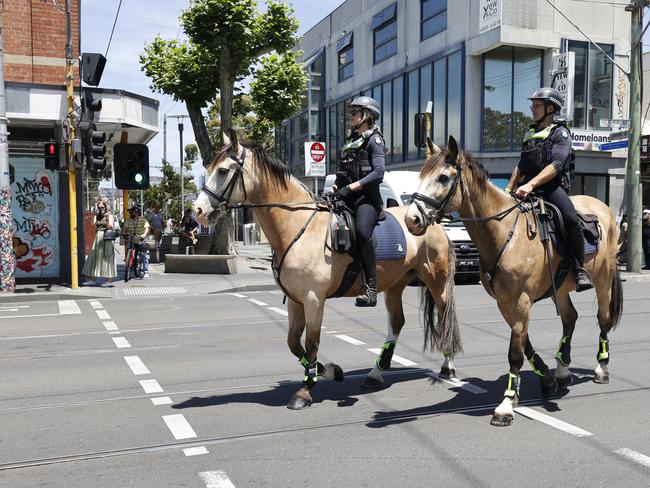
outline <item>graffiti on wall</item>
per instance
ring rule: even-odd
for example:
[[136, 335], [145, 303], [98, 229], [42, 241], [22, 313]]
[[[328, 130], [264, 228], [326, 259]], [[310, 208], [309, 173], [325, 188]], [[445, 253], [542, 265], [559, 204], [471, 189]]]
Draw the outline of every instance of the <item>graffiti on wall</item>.
[[44, 170], [42, 159], [20, 158], [11, 162], [16, 171], [11, 183], [13, 224], [13, 246], [16, 257], [16, 277], [55, 277], [59, 276], [58, 241], [58, 199], [53, 190], [56, 186], [57, 173]]

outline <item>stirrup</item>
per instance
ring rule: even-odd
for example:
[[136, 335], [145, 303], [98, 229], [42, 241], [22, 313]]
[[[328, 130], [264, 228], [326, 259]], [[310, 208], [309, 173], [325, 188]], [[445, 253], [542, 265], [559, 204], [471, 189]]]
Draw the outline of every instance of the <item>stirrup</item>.
[[585, 291], [593, 288], [593, 284], [589, 274], [584, 268], [580, 267], [576, 267], [576, 274], [575, 278], [576, 284], [576, 291], [579, 292]]
[[358, 307], [372, 307], [376, 306], [377, 302], [377, 292], [368, 285], [364, 284], [361, 292], [356, 298], [355, 305]]

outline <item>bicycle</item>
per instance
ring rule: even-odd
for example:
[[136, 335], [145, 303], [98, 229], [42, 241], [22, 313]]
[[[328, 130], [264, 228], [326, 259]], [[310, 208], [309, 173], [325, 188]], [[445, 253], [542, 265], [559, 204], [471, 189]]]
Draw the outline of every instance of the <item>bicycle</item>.
[[138, 256], [142, 245], [141, 243], [133, 244], [133, 238], [129, 235], [127, 238], [128, 248], [125, 260], [125, 272], [124, 279], [126, 284], [133, 274], [136, 278], [143, 276], [142, 265], [141, 261]]

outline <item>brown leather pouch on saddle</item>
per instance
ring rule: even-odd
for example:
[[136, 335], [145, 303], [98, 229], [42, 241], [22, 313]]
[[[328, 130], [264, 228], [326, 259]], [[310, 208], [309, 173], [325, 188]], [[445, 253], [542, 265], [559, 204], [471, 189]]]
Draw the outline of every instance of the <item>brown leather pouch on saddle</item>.
[[333, 213], [333, 217], [334, 217], [330, 223], [331, 241], [332, 250], [336, 252], [347, 253], [352, 246], [352, 239], [350, 226], [348, 224], [346, 217], [342, 214]]
[[581, 225], [586, 239], [591, 242], [594, 243], [598, 242], [602, 237], [600, 231], [598, 217], [594, 215], [577, 212], [579, 219]]

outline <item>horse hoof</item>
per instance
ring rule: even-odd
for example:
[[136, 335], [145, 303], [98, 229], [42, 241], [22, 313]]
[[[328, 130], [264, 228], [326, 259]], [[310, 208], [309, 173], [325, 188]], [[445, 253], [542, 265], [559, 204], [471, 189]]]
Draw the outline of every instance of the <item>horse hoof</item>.
[[573, 379], [571, 374], [568, 376], [563, 378], [561, 377], [557, 377], [557, 383], [560, 388], [565, 388], [569, 386], [573, 383]]
[[506, 427], [511, 425], [513, 421], [513, 415], [509, 414], [504, 415], [495, 413], [492, 417], [490, 424], [494, 426], [502, 427]]
[[376, 390], [384, 388], [384, 382], [374, 378], [367, 376], [363, 383], [361, 385], [362, 388]]
[[593, 382], [599, 384], [608, 384], [609, 382], [609, 375], [597, 375], [593, 378]]
[[551, 380], [545, 380], [543, 377], [540, 381], [541, 390], [544, 397], [549, 397], [557, 391], [558, 387], [558, 380], [553, 376]]
[[452, 379], [456, 377], [455, 373], [455, 369], [445, 368], [447, 367], [442, 367], [439, 374], [438, 373], [438, 378], [446, 380], [448, 380]]
[[342, 369], [339, 365], [332, 363], [331, 364], [332, 368], [333, 366], [334, 374], [334, 381], [341, 382], [344, 380], [344, 373]]
[[301, 410], [310, 407], [312, 403], [311, 399], [306, 398], [296, 395], [294, 395], [291, 399], [287, 405], [287, 408], [293, 410]]

